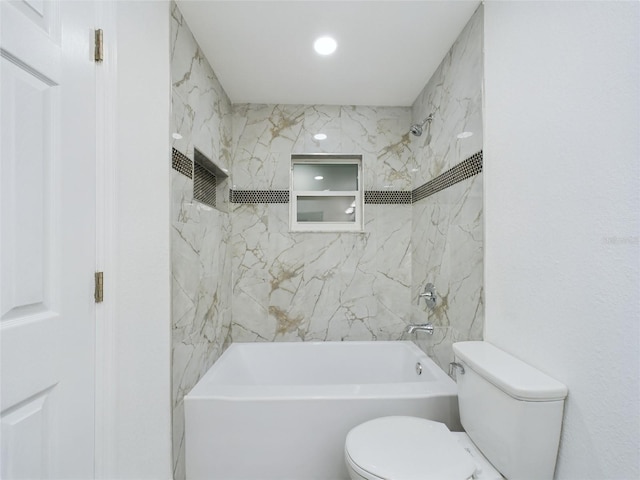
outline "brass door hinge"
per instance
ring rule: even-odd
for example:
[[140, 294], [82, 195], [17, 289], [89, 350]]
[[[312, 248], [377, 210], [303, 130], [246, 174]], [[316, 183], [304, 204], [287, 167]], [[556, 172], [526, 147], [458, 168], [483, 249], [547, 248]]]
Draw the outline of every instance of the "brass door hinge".
[[104, 58], [103, 45], [103, 30], [98, 28], [95, 32], [95, 41], [94, 58], [95, 62], [102, 62]]
[[103, 302], [103, 290], [104, 286], [103, 281], [103, 272], [95, 272], [95, 283], [94, 298], [96, 303], [100, 303]]

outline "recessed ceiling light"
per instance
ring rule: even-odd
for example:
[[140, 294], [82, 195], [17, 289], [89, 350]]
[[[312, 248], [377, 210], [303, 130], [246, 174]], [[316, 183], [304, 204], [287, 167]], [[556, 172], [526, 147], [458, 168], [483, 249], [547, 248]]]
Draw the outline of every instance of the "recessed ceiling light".
[[316, 180], [323, 180], [324, 177], [320, 175], [316, 176], [313, 178]]
[[462, 139], [470, 137], [473, 135], [473, 132], [465, 131], [460, 133], [457, 136], [458, 139]]
[[314, 135], [314, 139], [319, 140], [325, 140], [327, 137], [327, 135], [323, 133], [318, 133]]
[[173, 133], [172, 136], [174, 139], [178, 140], [183, 138], [182, 135], [176, 132], [177, 133]]
[[314, 48], [317, 53], [321, 55], [330, 55], [336, 50], [337, 46], [337, 42], [331, 37], [325, 36], [326, 37], [321, 37], [317, 39], [314, 43]]

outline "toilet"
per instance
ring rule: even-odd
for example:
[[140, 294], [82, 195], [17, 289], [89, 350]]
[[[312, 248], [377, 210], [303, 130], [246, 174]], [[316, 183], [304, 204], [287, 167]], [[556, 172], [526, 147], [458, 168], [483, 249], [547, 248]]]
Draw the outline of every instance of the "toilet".
[[564, 403], [567, 393], [566, 386], [487, 342], [472, 341], [453, 344], [457, 370], [458, 398], [461, 423], [466, 432], [451, 432], [444, 424], [416, 417], [396, 416], [377, 418], [357, 426], [348, 433], [345, 444], [345, 459], [351, 480], [498, 480], [502, 479], [523, 480], [544, 480], [553, 478], [561, 430]]

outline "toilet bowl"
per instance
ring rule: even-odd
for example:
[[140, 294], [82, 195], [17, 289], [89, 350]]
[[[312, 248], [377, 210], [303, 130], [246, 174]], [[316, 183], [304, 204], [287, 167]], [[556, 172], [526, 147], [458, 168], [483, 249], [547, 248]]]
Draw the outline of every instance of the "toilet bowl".
[[445, 480], [467, 480], [471, 478], [479, 480], [500, 480], [504, 479], [477, 449], [465, 433], [450, 432], [444, 424], [416, 417], [396, 416], [380, 418], [366, 422], [352, 429], [347, 436], [345, 444], [345, 459], [351, 480]]
[[458, 399], [461, 423], [467, 433], [451, 433], [444, 424], [416, 417], [384, 417], [366, 422], [352, 429], [347, 436], [345, 444], [345, 460], [352, 480], [480, 480], [495, 480], [505, 478], [516, 478], [520, 480], [553, 480], [565, 399], [568, 392], [566, 386], [529, 365], [486, 342], [471, 341], [452, 344], [456, 362], [451, 364], [457, 368]]

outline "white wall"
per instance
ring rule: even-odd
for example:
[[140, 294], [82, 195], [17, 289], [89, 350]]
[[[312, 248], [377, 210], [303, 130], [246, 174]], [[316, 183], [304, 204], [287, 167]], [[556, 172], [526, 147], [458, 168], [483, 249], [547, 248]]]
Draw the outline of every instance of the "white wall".
[[639, 377], [639, 211], [640, 207], [639, 130], [639, 4], [602, 2], [487, 2], [485, 9], [485, 235], [486, 339], [565, 383], [569, 389], [556, 478], [561, 479], [630, 479], [639, 477], [640, 394]]
[[169, 43], [170, 11], [168, 2], [117, 2], [117, 151], [115, 170], [116, 177], [115, 290], [114, 338], [115, 342], [115, 447], [111, 479], [171, 479], [170, 358], [170, 261], [169, 253], [170, 151], [169, 136], [170, 100]]

